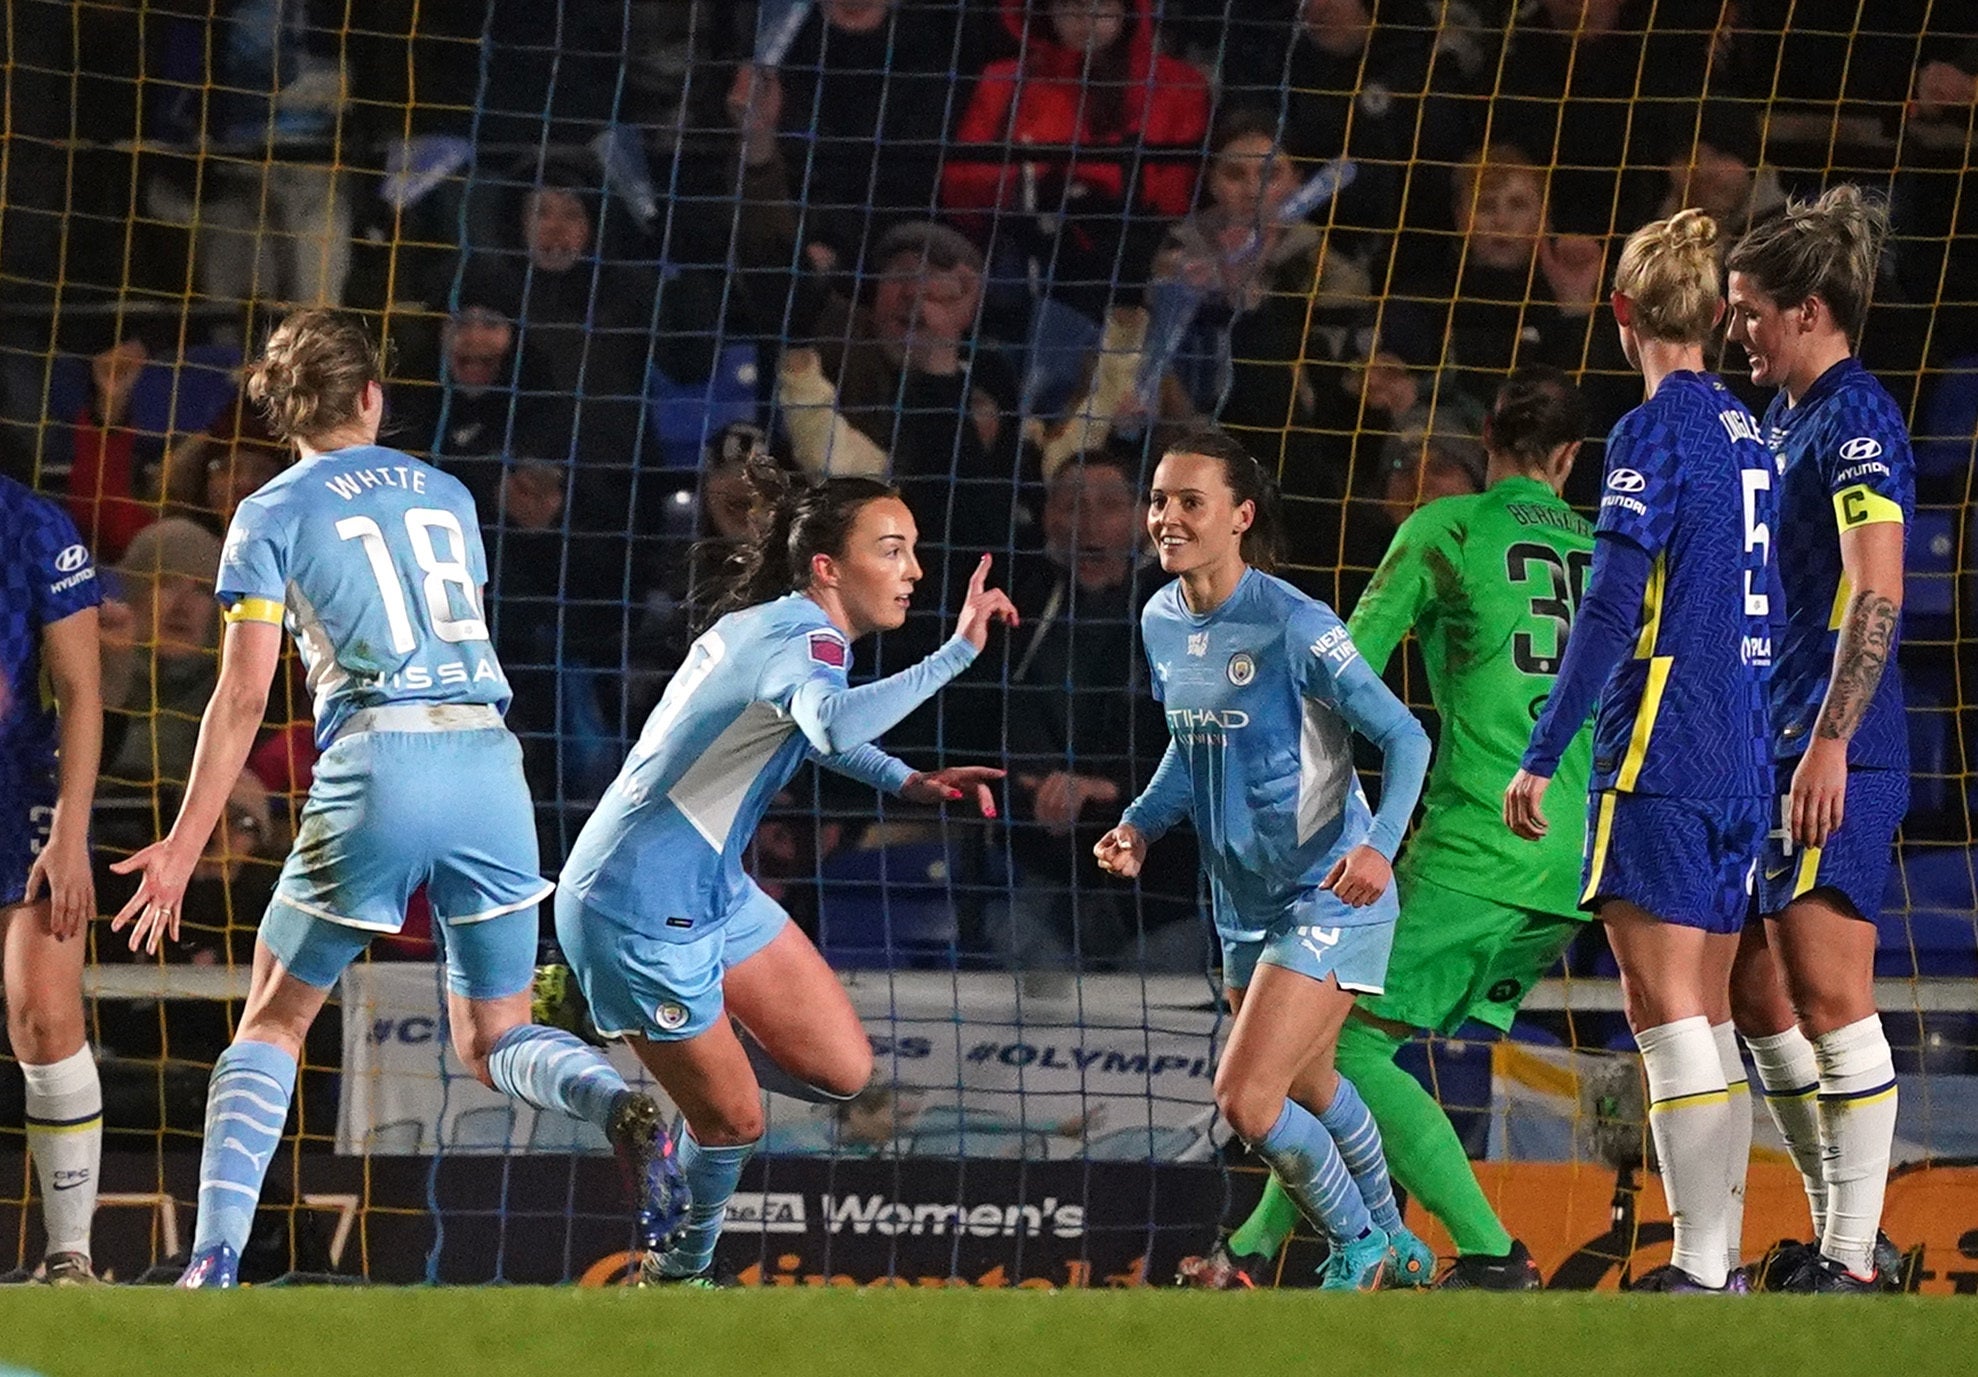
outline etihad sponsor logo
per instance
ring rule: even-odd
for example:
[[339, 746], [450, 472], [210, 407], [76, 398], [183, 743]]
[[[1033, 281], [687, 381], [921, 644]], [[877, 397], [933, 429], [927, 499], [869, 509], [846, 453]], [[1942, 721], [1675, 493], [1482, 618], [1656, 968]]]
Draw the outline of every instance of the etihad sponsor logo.
[[1178, 733], [1195, 733], [1212, 730], [1228, 732], [1244, 729], [1250, 724], [1250, 714], [1234, 709], [1223, 710], [1178, 708], [1166, 711], [1166, 718], [1171, 731]]

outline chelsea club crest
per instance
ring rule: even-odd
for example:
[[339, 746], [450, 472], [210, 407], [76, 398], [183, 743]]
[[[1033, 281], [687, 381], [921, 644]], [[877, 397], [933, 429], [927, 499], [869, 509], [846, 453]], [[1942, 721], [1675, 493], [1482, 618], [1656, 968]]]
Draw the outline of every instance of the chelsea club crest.
[[1253, 658], [1246, 652], [1238, 652], [1231, 657], [1227, 667], [1227, 676], [1231, 684], [1237, 687], [1247, 686], [1254, 679], [1256, 670]]

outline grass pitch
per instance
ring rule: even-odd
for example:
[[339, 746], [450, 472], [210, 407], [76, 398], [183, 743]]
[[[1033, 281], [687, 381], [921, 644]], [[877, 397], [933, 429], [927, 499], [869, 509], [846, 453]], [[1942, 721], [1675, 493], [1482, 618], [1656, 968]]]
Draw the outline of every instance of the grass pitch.
[[480, 1377], [529, 1372], [571, 1377], [624, 1373], [890, 1377], [894, 1374], [1092, 1374], [1331, 1373], [1607, 1377], [1753, 1377], [1800, 1372], [1923, 1374], [1978, 1371], [1978, 1306], [1959, 1299], [1621, 1296], [1601, 1294], [1344, 1296], [1291, 1293], [759, 1290], [700, 1293], [557, 1289], [268, 1289], [197, 1295], [128, 1287], [83, 1293], [24, 1288], [0, 1294], [0, 1361], [49, 1377], [195, 1374], [199, 1377], [358, 1377], [362, 1374]]

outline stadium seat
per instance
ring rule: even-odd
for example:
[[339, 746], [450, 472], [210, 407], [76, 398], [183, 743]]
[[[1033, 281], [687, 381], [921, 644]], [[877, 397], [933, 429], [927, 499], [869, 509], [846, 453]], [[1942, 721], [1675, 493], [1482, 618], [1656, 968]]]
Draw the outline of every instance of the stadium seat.
[[756, 344], [748, 341], [724, 345], [718, 353], [712, 375], [701, 382], [679, 383], [655, 366], [649, 371], [647, 383], [648, 412], [659, 447], [662, 466], [671, 469], [698, 469], [706, 442], [728, 424], [755, 421], [759, 407], [759, 359]]
[[1904, 691], [1911, 762], [1911, 796], [1910, 831], [1915, 832], [1920, 821], [1927, 829], [1929, 817], [1946, 813], [1957, 796], [1952, 779], [1959, 772], [1955, 755], [1955, 682], [1931, 667], [1918, 670], [1905, 670]]
[[1891, 877], [1879, 923], [1877, 975], [1898, 978], [1978, 975], [1978, 887], [1974, 886], [1974, 854], [1969, 848], [1948, 846], [1906, 851]]
[[1947, 363], [1930, 391], [1915, 429], [1914, 451], [1919, 479], [1956, 482], [1973, 468], [1974, 443], [1978, 443], [1978, 355], [1965, 355]]
[[1959, 512], [1937, 508], [1918, 509], [1906, 546], [1907, 576], [1903, 604], [1903, 631], [1910, 640], [1947, 640], [1955, 634], [1959, 554]]
[[952, 891], [953, 855], [947, 843], [917, 842], [841, 852], [826, 859], [820, 868], [820, 947], [831, 964], [843, 968], [948, 965], [956, 954], [959, 934]]

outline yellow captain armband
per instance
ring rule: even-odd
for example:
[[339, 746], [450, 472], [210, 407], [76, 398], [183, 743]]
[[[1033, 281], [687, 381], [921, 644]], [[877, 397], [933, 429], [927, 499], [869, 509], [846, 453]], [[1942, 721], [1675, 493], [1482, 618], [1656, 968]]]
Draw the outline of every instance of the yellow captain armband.
[[239, 600], [223, 612], [223, 620], [228, 623], [247, 621], [265, 622], [280, 625], [284, 617], [284, 603], [264, 598], [246, 597]]
[[1904, 518], [1900, 504], [1858, 483], [1833, 494], [1833, 503], [1839, 528], [1844, 531], [1872, 524], [1887, 523], [1904, 524]]

